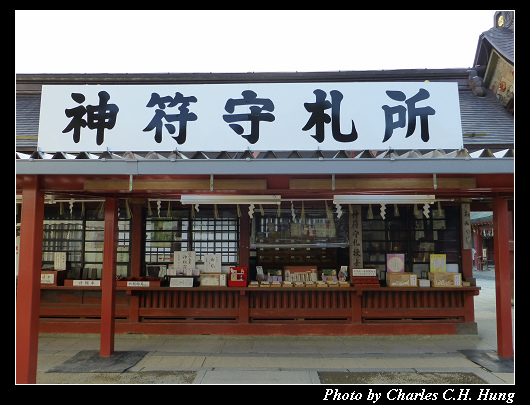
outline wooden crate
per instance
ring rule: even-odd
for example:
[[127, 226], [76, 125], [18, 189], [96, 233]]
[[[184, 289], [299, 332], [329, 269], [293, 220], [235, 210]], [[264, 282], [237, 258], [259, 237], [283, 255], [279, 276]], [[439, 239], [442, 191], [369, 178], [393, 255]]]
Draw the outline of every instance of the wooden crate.
[[388, 287], [417, 287], [417, 275], [414, 273], [392, 273], [386, 272], [386, 283]]
[[227, 274], [215, 273], [204, 273], [200, 275], [200, 286], [203, 287], [220, 287], [218, 286], [226, 287], [227, 285]]
[[429, 279], [432, 287], [462, 287], [462, 277], [461, 273], [437, 273], [429, 272]]

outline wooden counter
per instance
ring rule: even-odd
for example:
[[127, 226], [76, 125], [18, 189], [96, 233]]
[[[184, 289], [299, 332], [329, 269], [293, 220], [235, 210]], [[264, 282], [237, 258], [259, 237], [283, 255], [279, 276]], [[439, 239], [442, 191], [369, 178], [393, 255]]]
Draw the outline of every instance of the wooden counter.
[[[423, 334], [454, 333], [475, 330], [473, 296], [478, 295], [480, 287], [368, 287], [305, 287], [301, 288], [253, 287], [201, 287], [185, 288], [163, 287], [116, 287], [116, 333], [187, 334], [215, 333], [220, 334], [386, 334], [418, 333]], [[98, 333], [101, 304], [101, 287], [41, 286], [41, 332], [55, 332]]]

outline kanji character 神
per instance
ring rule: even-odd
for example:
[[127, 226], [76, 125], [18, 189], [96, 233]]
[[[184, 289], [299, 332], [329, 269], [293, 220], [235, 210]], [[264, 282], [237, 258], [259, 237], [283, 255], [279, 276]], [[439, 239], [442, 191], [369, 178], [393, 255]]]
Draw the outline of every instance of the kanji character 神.
[[97, 145], [101, 145], [104, 140], [104, 129], [112, 129], [115, 125], [117, 116], [119, 109], [116, 104], [107, 104], [111, 96], [105, 91], [98, 92], [99, 100], [99, 105], [96, 106], [88, 105], [86, 109], [87, 113], [87, 126], [91, 129], [96, 129], [96, 141]]
[[[65, 115], [72, 119], [65, 129], [61, 133], [66, 133], [73, 130], [73, 141], [77, 144], [80, 140], [80, 135], [81, 127], [85, 128], [87, 124], [86, 120], [83, 118], [86, 113], [86, 108], [82, 105], [69, 109], [65, 109]], [[85, 96], [80, 93], [72, 93], [71, 98], [75, 101], [80, 104], [85, 101]]]
[[[104, 129], [112, 129], [115, 125], [117, 116], [119, 109], [116, 104], [107, 104], [111, 96], [105, 91], [98, 92], [99, 100], [99, 105], [95, 106], [89, 105], [85, 108], [83, 105], [70, 109], [65, 109], [65, 115], [73, 119], [62, 132], [66, 133], [73, 130], [73, 139], [76, 144], [80, 141], [80, 134], [81, 128], [88, 126], [89, 129], [96, 129], [96, 141], [97, 145], [101, 145], [104, 140]], [[71, 96], [73, 100], [80, 104], [85, 101], [85, 96], [80, 93], [72, 93]], [[87, 113], [87, 120], [82, 119]]]

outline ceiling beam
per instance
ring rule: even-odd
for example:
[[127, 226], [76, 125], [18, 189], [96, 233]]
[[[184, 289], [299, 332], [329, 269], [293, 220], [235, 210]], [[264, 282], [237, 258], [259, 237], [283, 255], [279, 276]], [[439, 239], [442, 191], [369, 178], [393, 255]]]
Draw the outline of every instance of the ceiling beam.
[[[151, 179], [149, 180], [133, 178], [132, 187], [132, 191], [140, 191], [155, 190], [163, 191], [186, 190], [210, 190], [210, 179]], [[267, 179], [214, 179], [214, 190], [267, 190]], [[95, 180], [85, 179], [83, 189], [87, 191], [104, 190], [129, 191], [129, 179], [93, 179]]]
[[[434, 189], [434, 183], [433, 178], [335, 178], [335, 190], [347, 189], [380, 190], [411, 189]], [[327, 179], [317, 178], [307, 178], [305, 179], [289, 179], [289, 188], [292, 190], [302, 190], [306, 189], [313, 190], [320, 189], [327, 190], [332, 190], [332, 178]], [[468, 189], [476, 187], [476, 179], [471, 177], [469, 178], [438, 178], [436, 179], [437, 185], [437, 189], [452, 188], [463, 188]]]

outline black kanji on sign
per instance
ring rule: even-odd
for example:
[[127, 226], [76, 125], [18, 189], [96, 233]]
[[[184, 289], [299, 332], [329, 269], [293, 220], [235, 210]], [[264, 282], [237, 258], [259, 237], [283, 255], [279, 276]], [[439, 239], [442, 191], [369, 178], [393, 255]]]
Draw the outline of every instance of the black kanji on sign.
[[[81, 128], [85, 128], [87, 124], [86, 120], [83, 118], [86, 113], [86, 108], [82, 105], [69, 109], [65, 109], [65, 115], [72, 119], [65, 129], [61, 133], [66, 133], [73, 130], [73, 140], [76, 144], [80, 141], [80, 136]], [[80, 93], [72, 93], [71, 98], [75, 101], [80, 104], [85, 101], [85, 96]]]
[[[274, 104], [270, 99], [262, 98], [257, 98], [257, 94], [251, 90], [246, 90], [241, 93], [243, 97], [242, 99], [234, 99], [230, 98], [225, 105], [225, 109], [229, 114], [223, 115], [223, 118], [235, 132], [245, 138], [249, 143], [254, 144], [259, 140], [259, 124], [261, 121], [272, 122], [276, 119], [272, 113], [264, 113], [261, 111], [265, 110], [270, 112], [274, 111]], [[251, 125], [250, 134], [243, 135], [244, 129], [241, 125], [231, 123], [239, 121], [250, 121]], [[236, 106], [240, 106], [243, 105], [250, 105], [249, 109], [251, 113], [233, 114]]]
[[96, 129], [96, 141], [97, 145], [101, 145], [104, 140], [104, 129], [111, 129], [115, 126], [117, 114], [120, 109], [114, 104], [108, 104], [110, 96], [105, 90], [98, 93], [100, 101], [98, 106], [88, 105], [86, 110], [87, 112], [87, 126], [91, 129]]
[[[408, 108], [401, 105], [391, 107], [387, 105], [381, 106], [385, 114], [385, 132], [383, 142], [386, 142], [392, 135], [395, 128], [405, 128], [406, 118], [408, 118], [408, 125], [405, 137], [409, 137], [415, 132], [416, 126], [416, 117], [420, 117], [421, 138], [423, 142], [428, 142], [430, 137], [429, 133], [428, 118], [429, 115], [434, 115], [436, 111], [430, 106], [416, 108], [416, 103], [429, 98], [430, 94], [427, 90], [421, 88], [416, 95], [407, 100], [405, 93], [398, 91], [386, 91], [386, 94], [392, 99], [396, 101], [404, 101]], [[393, 118], [394, 114], [398, 114], [398, 118], [395, 122]], [[408, 112], [408, 117], [404, 115]]]
[[[355, 127], [354, 121], [352, 119], [352, 131], [348, 134], [342, 134], [340, 131], [340, 106], [343, 96], [341, 92], [336, 90], [330, 91], [331, 103], [326, 100], [326, 92], [318, 88], [314, 92], [316, 99], [315, 103], [304, 103], [305, 109], [312, 114], [302, 130], [306, 131], [315, 126], [316, 135], [310, 135], [319, 143], [323, 142], [325, 137], [325, 132], [324, 124], [331, 123], [332, 135], [335, 140], [339, 142], [351, 142], [356, 140], [358, 136]], [[331, 118], [324, 110], [331, 109]]]
[[[151, 107], [158, 106], [159, 108], [155, 110], [155, 115], [148, 125], [143, 131], [147, 132], [155, 129], [155, 136], [154, 138], [157, 143], [162, 143], [162, 134], [163, 126], [167, 129], [169, 133], [173, 135], [176, 131], [175, 125], [169, 123], [179, 121], [179, 131], [177, 135], [172, 137], [178, 144], [182, 144], [186, 141], [187, 133], [187, 121], [197, 121], [197, 115], [189, 111], [188, 106], [192, 103], [198, 102], [195, 96], [184, 97], [182, 93], [176, 92], [174, 97], [168, 96], [162, 97], [157, 93], [152, 93], [151, 98], [145, 107]], [[182, 104], [178, 108], [181, 114], [168, 114], [164, 111], [166, 107], [174, 107], [178, 104]], [[167, 123], [163, 123], [164, 119]]]
[[[89, 105], [85, 108], [83, 105], [69, 109], [65, 109], [65, 115], [72, 119], [65, 129], [61, 132], [66, 133], [73, 130], [73, 139], [76, 144], [80, 141], [81, 128], [96, 129], [96, 141], [97, 145], [101, 145], [104, 140], [104, 133], [105, 129], [112, 129], [115, 125], [119, 109], [116, 104], [107, 104], [111, 96], [105, 91], [98, 92], [99, 100], [99, 104], [95, 106]], [[85, 101], [85, 96], [80, 93], [72, 93], [71, 96], [73, 100], [80, 104]], [[87, 121], [82, 117], [87, 113]]]

